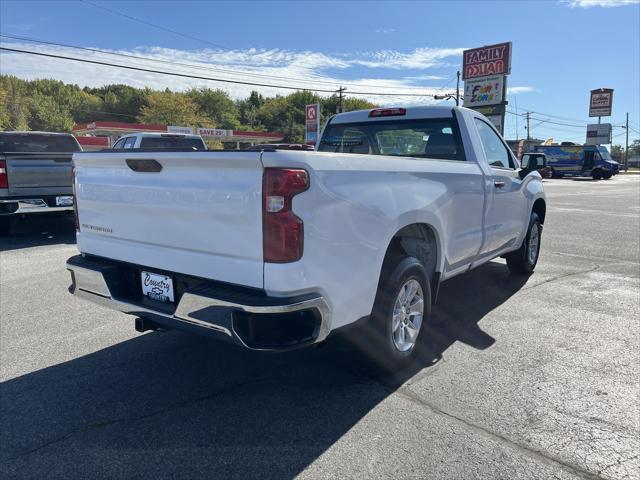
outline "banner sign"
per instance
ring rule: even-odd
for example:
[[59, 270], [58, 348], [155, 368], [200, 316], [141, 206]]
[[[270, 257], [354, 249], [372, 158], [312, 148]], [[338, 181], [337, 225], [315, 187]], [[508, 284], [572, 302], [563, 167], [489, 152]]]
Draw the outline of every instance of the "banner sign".
[[313, 145], [317, 144], [320, 127], [320, 104], [311, 104], [305, 106], [305, 143]]
[[612, 108], [613, 89], [600, 88], [590, 91], [590, 102], [589, 115], [590, 117], [611, 116]]
[[504, 96], [505, 76], [495, 76], [491, 77], [487, 77], [465, 81], [464, 88], [464, 106], [470, 108], [499, 104], [503, 102]]
[[593, 145], [610, 144], [611, 142], [612, 125], [607, 123], [603, 124], [591, 124], [587, 125], [586, 144], [589, 145]]
[[463, 80], [498, 75], [509, 75], [511, 67], [511, 41], [505, 43], [497, 44], [463, 51]]
[[184, 134], [193, 134], [193, 129], [192, 127], [180, 126], [167, 126], [167, 132], [169, 133]]
[[198, 128], [196, 133], [204, 137], [233, 137], [233, 130], [220, 129], [210, 128]]

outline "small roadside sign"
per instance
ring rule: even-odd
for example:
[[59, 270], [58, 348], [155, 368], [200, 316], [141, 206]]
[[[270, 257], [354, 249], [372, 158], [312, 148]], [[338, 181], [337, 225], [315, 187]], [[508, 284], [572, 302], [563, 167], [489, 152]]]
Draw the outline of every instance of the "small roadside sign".
[[311, 104], [305, 106], [305, 143], [308, 144], [313, 145], [317, 144], [320, 127], [320, 104]]
[[612, 110], [613, 89], [603, 88], [591, 90], [590, 95], [590, 99], [589, 116], [592, 117], [611, 116]]

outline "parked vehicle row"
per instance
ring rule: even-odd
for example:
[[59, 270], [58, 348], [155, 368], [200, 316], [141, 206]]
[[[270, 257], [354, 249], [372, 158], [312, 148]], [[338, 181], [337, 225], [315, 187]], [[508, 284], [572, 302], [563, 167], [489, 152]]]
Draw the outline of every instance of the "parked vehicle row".
[[132, 152], [109, 151], [75, 154], [75, 187], [77, 195], [77, 237], [80, 254], [68, 260], [74, 295], [135, 316], [137, 330], [175, 328], [223, 339], [250, 349], [280, 351], [323, 342], [333, 332], [364, 321], [368, 348], [399, 367], [412, 359], [429, 332], [427, 325], [440, 282], [504, 255], [512, 272], [532, 272], [537, 263], [546, 207], [541, 177], [536, 171], [522, 169], [500, 135], [486, 118], [467, 108], [433, 107], [364, 110], [336, 115], [326, 124], [317, 151]]

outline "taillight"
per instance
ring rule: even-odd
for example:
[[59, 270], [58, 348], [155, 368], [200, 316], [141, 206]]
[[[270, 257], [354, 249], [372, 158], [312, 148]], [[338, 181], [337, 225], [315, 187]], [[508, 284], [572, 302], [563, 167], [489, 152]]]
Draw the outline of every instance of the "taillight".
[[402, 116], [406, 115], [406, 108], [389, 108], [387, 109], [376, 109], [369, 112], [369, 117], [376, 117], [397, 116]]
[[73, 205], [74, 217], [76, 232], [80, 232], [80, 227], [78, 215], [77, 202], [76, 179], [76, 170], [74, 165], [72, 168], [72, 181]]
[[0, 188], [8, 188], [8, 176], [7, 172], [6, 161], [4, 160], [0, 160]]
[[284, 263], [297, 261], [302, 257], [304, 238], [303, 221], [292, 212], [292, 201], [293, 197], [309, 188], [309, 177], [305, 170], [297, 169], [265, 168], [263, 178], [263, 247], [264, 261], [274, 263]]

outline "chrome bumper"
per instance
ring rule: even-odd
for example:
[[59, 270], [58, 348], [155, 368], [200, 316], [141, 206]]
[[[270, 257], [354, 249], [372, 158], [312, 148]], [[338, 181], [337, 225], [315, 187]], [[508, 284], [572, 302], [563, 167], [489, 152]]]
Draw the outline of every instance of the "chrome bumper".
[[[252, 350], [271, 351], [281, 351], [317, 343], [325, 340], [330, 331], [330, 309], [325, 299], [321, 296], [307, 296], [303, 299], [291, 301], [269, 297], [271, 302], [267, 305], [256, 302], [239, 302], [221, 298], [217, 298], [204, 288], [184, 291], [173, 313], [150, 308], [137, 302], [128, 301], [118, 297], [109, 265], [97, 261], [85, 259], [79, 255], [67, 260], [67, 269], [71, 272], [72, 284], [68, 290], [76, 296], [108, 308], [154, 321], [164, 327], [187, 330], [197, 333], [211, 334], [215, 337], [232, 342]], [[287, 314], [304, 311], [315, 311], [320, 320], [310, 340], [294, 345], [262, 348], [249, 345], [235, 329], [233, 316], [234, 312], [243, 312], [259, 315]]]
[[32, 199], [0, 199], [0, 203], [3, 206], [14, 204], [16, 206], [15, 210], [5, 212], [3, 208], [0, 208], [0, 215], [13, 215], [37, 213], [67, 211], [73, 211], [73, 205], [51, 207], [42, 198], [34, 198]]

